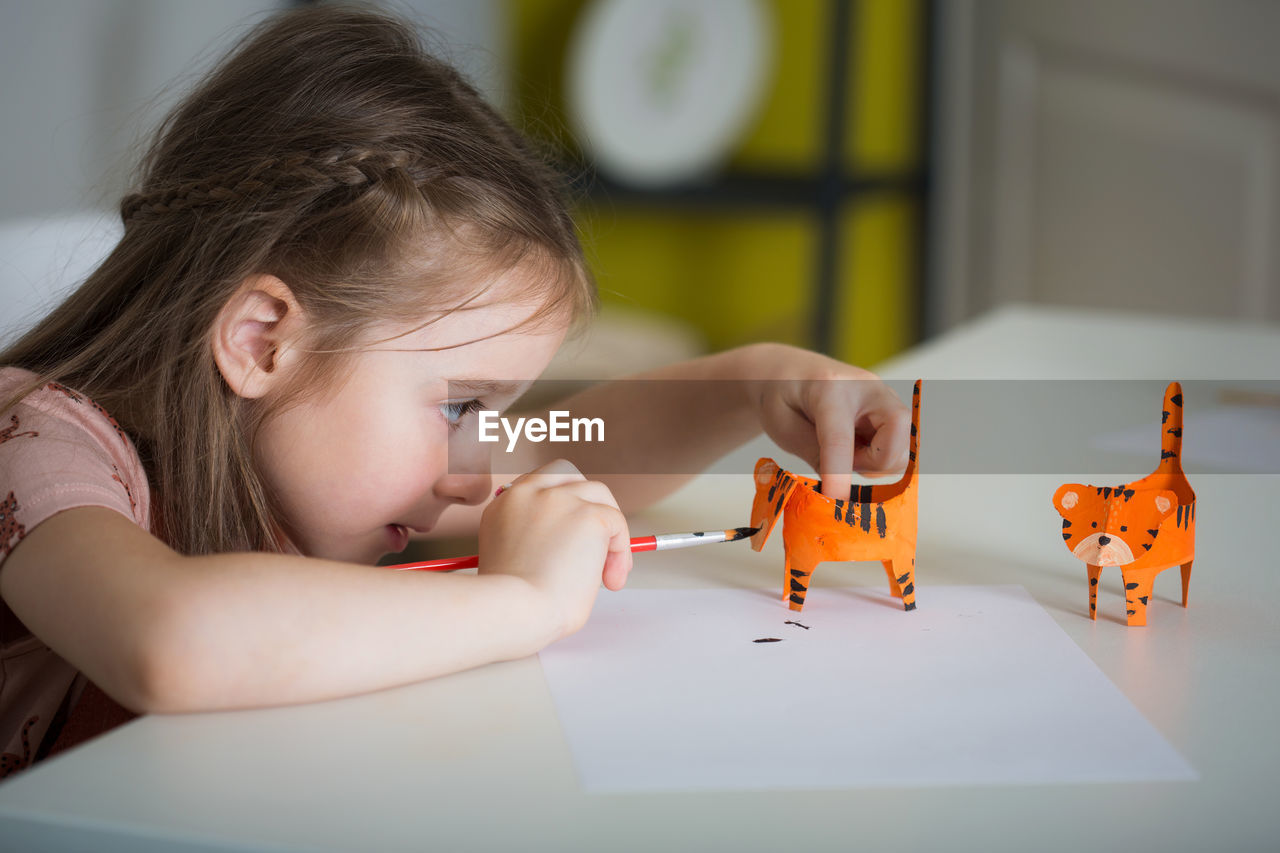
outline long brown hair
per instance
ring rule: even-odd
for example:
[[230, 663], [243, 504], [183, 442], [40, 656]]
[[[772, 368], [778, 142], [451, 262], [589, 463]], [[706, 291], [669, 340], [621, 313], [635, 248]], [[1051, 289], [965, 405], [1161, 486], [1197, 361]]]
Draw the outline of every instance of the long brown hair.
[[[274, 274], [289, 286], [309, 321], [304, 389], [314, 389], [338, 373], [358, 336], [376, 321], [454, 310], [477, 297], [449, 284], [519, 264], [538, 263], [544, 292], [528, 294], [548, 311], [582, 317], [596, 304], [580, 246], [553, 172], [453, 68], [429, 55], [412, 27], [383, 13], [321, 5], [286, 12], [259, 25], [163, 122], [139, 169], [138, 189], [121, 201], [124, 236], [109, 257], [62, 305], [0, 355], [0, 363], [28, 368], [39, 377], [23, 393], [52, 380], [84, 392], [117, 418], [140, 452], [153, 489], [154, 533], [182, 553], [277, 549], [271, 495], [253, 465], [252, 438], [268, 409], [238, 398], [225, 384], [212, 357], [211, 328], [221, 308], [248, 276]], [[0, 411], [18, 401], [0, 401]]]

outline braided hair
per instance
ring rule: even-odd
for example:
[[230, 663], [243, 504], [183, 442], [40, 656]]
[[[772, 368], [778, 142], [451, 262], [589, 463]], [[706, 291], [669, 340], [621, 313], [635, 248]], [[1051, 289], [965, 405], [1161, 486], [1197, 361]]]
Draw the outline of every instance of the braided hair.
[[477, 302], [476, 284], [519, 264], [536, 264], [540, 292], [521, 295], [542, 306], [531, 319], [589, 314], [596, 298], [556, 174], [452, 67], [429, 54], [413, 27], [387, 14], [326, 4], [295, 9], [264, 21], [165, 119], [140, 164], [134, 190], [120, 203], [125, 235], [107, 259], [66, 302], [0, 356], [0, 363], [17, 365], [86, 393], [113, 414], [133, 440], [151, 477], [156, 535], [184, 554], [277, 548], [272, 499], [255, 468], [251, 446], [256, 428], [282, 402], [244, 401], [227, 388], [213, 359], [210, 334], [219, 312], [246, 278], [270, 274], [287, 284], [309, 321], [300, 388], [320, 389], [371, 324], [390, 318], [436, 316]]

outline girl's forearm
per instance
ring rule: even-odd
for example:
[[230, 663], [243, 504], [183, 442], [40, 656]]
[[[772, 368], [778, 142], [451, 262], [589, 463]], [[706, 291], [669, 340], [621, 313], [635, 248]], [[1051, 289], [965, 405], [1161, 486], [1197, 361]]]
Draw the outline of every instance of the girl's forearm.
[[186, 588], [176, 592], [172, 620], [153, 647], [170, 649], [155, 668], [147, 690], [149, 711], [211, 710], [308, 702], [378, 690], [532, 654], [554, 639], [554, 629], [542, 620], [532, 587], [518, 576], [390, 572], [376, 568], [282, 555], [230, 554], [192, 559], [184, 569]]
[[515, 576], [391, 572], [372, 567], [276, 554], [242, 553], [182, 558], [113, 510], [85, 506], [55, 515], [29, 532], [4, 564], [0, 586], [6, 602], [30, 630], [123, 705], [142, 712], [208, 711], [320, 700], [390, 687], [487, 663], [529, 655], [556, 638], [546, 604], [529, 583]]

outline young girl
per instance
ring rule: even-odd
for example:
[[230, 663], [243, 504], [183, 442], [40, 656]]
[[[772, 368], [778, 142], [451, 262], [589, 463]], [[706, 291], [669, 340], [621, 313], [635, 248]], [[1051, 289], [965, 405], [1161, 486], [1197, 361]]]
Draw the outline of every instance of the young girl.
[[[77, 293], [0, 356], [0, 640], [3, 644], [0, 739], [5, 774], [140, 712], [202, 711], [313, 701], [393, 686], [535, 652], [585, 623], [600, 585], [621, 589], [632, 566], [624, 514], [678, 487], [680, 477], [587, 481], [569, 461], [529, 457], [531, 471], [494, 499], [487, 445], [465, 441], [449, 455], [449, 438], [475, 426], [474, 411], [511, 405], [542, 371], [572, 325], [591, 313], [594, 294], [573, 227], [550, 176], [518, 135], [451, 69], [425, 54], [411, 29], [379, 14], [323, 6], [290, 12], [264, 23], [166, 120], [143, 163], [138, 191], [123, 199], [124, 237]], [[795, 348], [757, 344], [649, 373], [652, 380], [725, 379], [741, 392], [711, 401], [683, 381], [644, 383], [648, 396], [604, 384], [569, 402], [602, 413], [630, 471], [697, 470], [764, 429], [824, 473], [828, 495], [848, 491], [852, 469], [883, 473], [905, 464], [907, 409], [868, 373]], [[478, 529], [482, 565], [477, 574], [392, 573], [369, 565], [436, 526], [447, 509], [454, 527]]]

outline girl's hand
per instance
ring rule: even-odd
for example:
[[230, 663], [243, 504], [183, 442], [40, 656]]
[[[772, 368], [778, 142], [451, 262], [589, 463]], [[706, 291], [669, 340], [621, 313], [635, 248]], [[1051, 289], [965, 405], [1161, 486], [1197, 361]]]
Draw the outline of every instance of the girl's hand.
[[774, 343], [754, 348], [749, 356], [750, 396], [764, 430], [781, 448], [806, 460], [821, 476], [823, 493], [830, 498], [847, 498], [852, 484], [852, 469], [873, 478], [904, 470], [909, 448], [910, 409], [873, 373], [812, 352]]
[[601, 482], [587, 481], [571, 463], [558, 459], [519, 477], [486, 507], [481, 519], [479, 535], [480, 573], [501, 573], [520, 577], [541, 593], [551, 619], [552, 641], [573, 633], [586, 623], [602, 580], [611, 591], [623, 588], [632, 564], [628, 525], [609, 489]]

